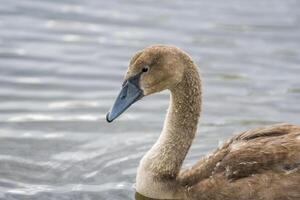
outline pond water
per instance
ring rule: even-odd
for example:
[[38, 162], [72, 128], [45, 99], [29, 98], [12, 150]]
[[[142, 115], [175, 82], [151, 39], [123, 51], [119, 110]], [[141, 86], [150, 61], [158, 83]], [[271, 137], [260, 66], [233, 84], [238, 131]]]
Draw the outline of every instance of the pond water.
[[179, 46], [189, 53], [198, 64], [202, 74], [204, 86], [204, 96], [203, 112], [197, 137], [184, 165], [189, 166], [234, 134], [248, 128], [281, 122], [300, 123], [300, 1], [296, 0], [209, 1], [159, 0], [142, 1], [116, 0], [105, 1], [93, 0], [84, 1], [80, 0], [1, 0], [0, 9], [0, 199], [44, 200], [83, 199], [111, 199], [115, 200], [134, 199], [134, 188], [136, 169], [141, 158], [159, 136], [168, 102], [168, 92], [148, 97], [137, 103], [112, 124], [106, 123], [105, 116], [119, 91], [128, 62], [134, 52], [151, 44], [163, 43]]

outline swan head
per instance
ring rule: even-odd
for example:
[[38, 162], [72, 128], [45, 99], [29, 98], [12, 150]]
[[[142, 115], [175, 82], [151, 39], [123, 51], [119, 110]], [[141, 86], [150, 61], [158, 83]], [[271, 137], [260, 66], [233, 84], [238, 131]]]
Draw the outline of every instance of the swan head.
[[128, 108], [134, 103], [144, 97], [148, 95], [166, 90], [176, 86], [181, 80], [184, 72], [185, 62], [189, 62], [189, 59], [185, 59], [186, 55], [183, 51], [173, 46], [161, 45], [154, 45], [156, 46], [151, 46], [139, 51], [131, 58], [124, 80], [121, 91], [117, 97], [114, 104], [111, 109], [106, 116], [106, 121], [111, 122], [124, 112]]

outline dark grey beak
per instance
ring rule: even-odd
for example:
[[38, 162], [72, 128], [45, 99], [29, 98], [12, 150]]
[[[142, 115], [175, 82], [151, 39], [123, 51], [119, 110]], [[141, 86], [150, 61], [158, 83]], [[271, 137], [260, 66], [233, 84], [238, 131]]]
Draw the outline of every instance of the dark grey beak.
[[123, 84], [123, 85], [122, 89], [117, 98], [113, 106], [109, 112], [107, 113], [106, 118], [107, 122], [111, 122], [119, 116], [128, 108], [134, 103], [143, 97], [143, 92], [139, 87], [139, 81], [141, 73], [138, 74], [130, 78], [126, 81]]

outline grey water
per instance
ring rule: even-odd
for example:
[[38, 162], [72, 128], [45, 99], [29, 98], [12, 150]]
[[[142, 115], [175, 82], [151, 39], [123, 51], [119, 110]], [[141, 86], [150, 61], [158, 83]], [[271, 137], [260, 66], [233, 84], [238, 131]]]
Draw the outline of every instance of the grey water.
[[19, 200], [70, 200], [134, 199], [134, 188], [136, 169], [141, 158], [159, 136], [169, 99], [167, 92], [148, 97], [137, 103], [112, 124], [106, 123], [105, 116], [118, 92], [129, 60], [134, 52], [151, 44], [172, 44], [182, 48], [192, 56], [199, 66], [203, 80], [203, 110], [197, 136], [184, 164], [186, 168], [234, 134], [255, 126], [263, 126], [279, 122], [300, 123], [300, 1], [296, 0], [230, 0], [226, 1], [218, 0], [211, 1], [193, 0], [151, 0], [147, 1], [129, 0], [0, 0], [0, 199]]

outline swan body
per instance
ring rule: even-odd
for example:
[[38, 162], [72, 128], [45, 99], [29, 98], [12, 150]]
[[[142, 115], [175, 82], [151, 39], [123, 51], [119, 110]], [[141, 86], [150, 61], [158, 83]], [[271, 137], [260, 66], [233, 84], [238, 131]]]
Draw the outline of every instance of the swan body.
[[171, 93], [169, 107], [162, 132], [157, 141], [142, 159], [138, 168], [136, 183], [136, 189], [138, 193], [146, 197], [157, 199], [186, 199], [211, 200], [300, 200], [300, 126], [285, 123], [249, 130], [235, 136], [216, 150], [210, 155], [197, 162], [192, 168], [183, 170], [181, 167], [197, 131], [197, 126], [201, 110], [201, 81], [197, 66], [187, 54], [176, 47], [163, 45], [154, 45], [137, 52], [131, 59], [122, 90], [110, 112], [107, 116], [107, 121], [111, 122], [135, 102], [144, 97], [167, 89]]

